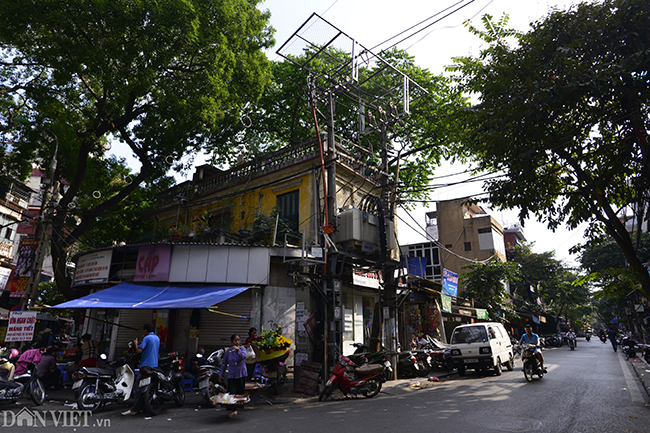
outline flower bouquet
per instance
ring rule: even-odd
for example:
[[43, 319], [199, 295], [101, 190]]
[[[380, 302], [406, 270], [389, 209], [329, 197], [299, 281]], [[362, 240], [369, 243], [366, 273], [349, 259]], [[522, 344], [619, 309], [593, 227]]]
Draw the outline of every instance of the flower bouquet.
[[278, 358], [282, 358], [277, 361], [283, 361], [289, 355], [289, 347], [292, 345], [292, 341], [282, 335], [281, 327], [278, 328], [261, 332], [260, 336], [254, 341], [251, 343], [256, 345], [260, 350], [261, 354], [257, 362], [262, 362]]

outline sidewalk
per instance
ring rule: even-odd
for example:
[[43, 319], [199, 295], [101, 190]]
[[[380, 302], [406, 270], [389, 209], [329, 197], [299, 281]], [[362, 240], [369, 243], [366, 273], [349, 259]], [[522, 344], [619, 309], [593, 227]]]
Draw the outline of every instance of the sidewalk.
[[638, 355], [637, 357], [628, 359], [631, 364], [643, 386], [643, 387], [650, 398], [650, 366], [643, 358], [643, 357]]

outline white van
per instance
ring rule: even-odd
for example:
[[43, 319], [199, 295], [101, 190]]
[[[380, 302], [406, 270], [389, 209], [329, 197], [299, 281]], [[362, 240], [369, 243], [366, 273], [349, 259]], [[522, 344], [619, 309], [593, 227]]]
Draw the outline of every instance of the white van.
[[480, 370], [493, 368], [497, 376], [501, 375], [504, 364], [509, 371], [513, 371], [515, 362], [512, 344], [510, 338], [502, 324], [497, 322], [483, 322], [474, 324], [460, 325], [454, 329], [451, 340], [451, 357], [453, 365], [457, 370], [459, 376], [464, 376], [466, 369]]

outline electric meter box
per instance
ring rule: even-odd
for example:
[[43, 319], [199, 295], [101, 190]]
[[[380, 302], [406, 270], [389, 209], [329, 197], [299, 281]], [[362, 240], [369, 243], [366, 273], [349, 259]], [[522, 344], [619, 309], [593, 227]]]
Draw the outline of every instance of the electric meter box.
[[[347, 248], [360, 249], [362, 252], [371, 254], [380, 252], [379, 232], [379, 219], [377, 215], [370, 214], [357, 208], [349, 208], [338, 214], [338, 231], [330, 235], [332, 240], [337, 244]], [[394, 229], [393, 222], [386, 220], [386, 241], [387, 251], [395, 249]]]

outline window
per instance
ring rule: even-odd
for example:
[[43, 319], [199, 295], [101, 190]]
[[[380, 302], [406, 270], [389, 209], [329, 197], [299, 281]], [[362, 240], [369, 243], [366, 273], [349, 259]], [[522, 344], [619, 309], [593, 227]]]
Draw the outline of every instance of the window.
[[4, 237], [9, 240], [13, 239], [12, 238], [12, 234], [13, 230], [12, 229], [7, 227], [5, 233]]
[[299, 191], [298, 190], [283, 194], [277, 196], [277, 206], [280, 210], [280, 216], [289, 222], [292, 229], [297, 231], [299, 226]]
[[470, 251], [472, 250], [471, 246], [471, 242], [464, 242], [464, 251]]
[[478, 231], [479, 234], [482, 234], [491, 233], [491, 229], [489, 228], [479, 228]]

